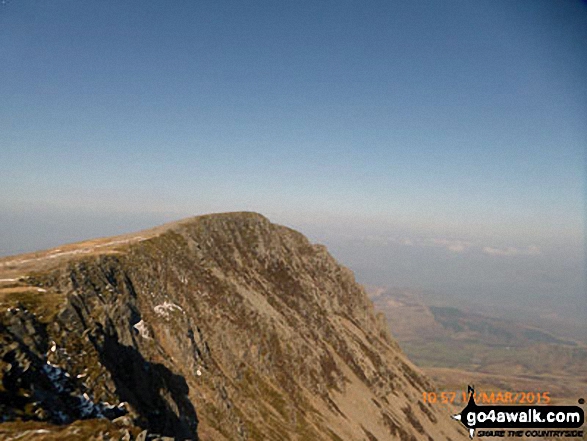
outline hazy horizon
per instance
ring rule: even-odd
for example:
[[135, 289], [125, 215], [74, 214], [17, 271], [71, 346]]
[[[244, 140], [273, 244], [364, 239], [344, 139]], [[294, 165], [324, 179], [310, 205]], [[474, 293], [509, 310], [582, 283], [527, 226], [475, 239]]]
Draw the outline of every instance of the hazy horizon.
[[464, 299], [529, 308], [538, 301], [562, 315], [587, 318], [585, 239], [585, 180], [587, 133], [587, 7], [583, 1], [387, 2], [297, 2], [293, 4], [222, 2], [63, 2], [4, 2], [0, 7], [0, 201], [0, 257], [100, 236], [127, 233], [196, 214], [229, 211], [257, 211], [274, 221], [298, 229], [314, 241], [324, 243], [341, 262], [353, 269], [362, 283], [414, 287]]

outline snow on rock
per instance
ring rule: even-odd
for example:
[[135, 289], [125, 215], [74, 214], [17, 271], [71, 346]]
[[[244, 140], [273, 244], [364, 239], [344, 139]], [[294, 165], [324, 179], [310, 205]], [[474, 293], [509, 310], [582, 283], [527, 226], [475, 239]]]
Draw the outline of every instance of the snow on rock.
[[78, 397], [80, 402], [79, 406], [79, 410], [83, 418], [87, 418], [94, 415], [101, 416], [101, 413], [97, 407], [92, 401], [86, 393], [82, 393], [84, 394]]
[[185, 314], [185, 311], [179, 306], [173, 303], [166, 301], [164, 303], [159, 305], [155, 306], [154, 310], [156, 314], [167, 319], [171, 318], [170, 317], [170, 313], [175, 310], [179, 311]]
[[58, 366], [54, 365], [48, 362], [43, 366], [43, 370], [45, 374], [51, 382], [53, 386], [57, 391], [58, 393], [62, 393], [66, 391], [67, 387], [67, 378], [66, 373], [63, 369]]
[[139, 333], [143, 338], [147, 339], [151, 339], [151, 337], [148, 329], [146, 323], [142, 320], [141, 320], [133, 326]]

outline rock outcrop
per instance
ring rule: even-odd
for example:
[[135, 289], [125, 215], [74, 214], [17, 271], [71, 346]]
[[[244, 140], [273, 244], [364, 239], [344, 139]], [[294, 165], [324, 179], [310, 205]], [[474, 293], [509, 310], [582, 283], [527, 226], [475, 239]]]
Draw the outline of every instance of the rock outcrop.
[[33, 255], [0, 259], [0, 420], [0, 438], [28, 431], [28, 439], [118, 439], [285, 440], [464, 440], [464, 430], [448, 417], [448, 409], [423, 403], [422, 393], [434, 387], [406, 358], [388, 333], [384, 319], [376, 314], [362, 287], [355, 282], [352, 272], [335, 262], [323, 246], [311, 244], [303, 235], [252, 213], [232, 213], [197, 217], [127, 237], [77, 244]]

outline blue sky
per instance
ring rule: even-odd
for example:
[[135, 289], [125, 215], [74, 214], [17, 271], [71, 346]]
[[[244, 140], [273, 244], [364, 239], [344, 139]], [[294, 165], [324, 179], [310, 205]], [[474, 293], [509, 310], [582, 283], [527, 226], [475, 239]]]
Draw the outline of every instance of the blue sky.
[[[367, 2], [107, 1], [40, 1], [8, 0], [0, 5], [0, 189], [0, 254], [10, 254], [92, 236], [114, 234], [176, 218], [214, 211], [253, 210], [299, 229], [336, 250], [343, 261], [359, 268], [353, 257], [370, 253], [363, 239], [378, 237], [393, 256], [401, 256], [404, 241], [459, 240], [478, 244], [464, 248], [492, 258], [530, 259], [539, 255], [526, 252], [536, 246], [543, 258], [556, 256], [555, 250], [571, 246], [568, 269], [584, 267], [585, 176], [587, 131], [587, 5], [571, 1], [453, 1]], [[426, 286], [434, 286], [434, 277], [416, 272], [405, 283], [426, 280]], [[444, 268], [434, 253], [415, 261]], [[575, 297], [586, 287], [580, 280], [570, 289]], [[455, 286], [464, 280], [451, 265]], [[569, 280], [562, 269], [552, 277]], [[481, 260], [476, 269], [494, 267]]]

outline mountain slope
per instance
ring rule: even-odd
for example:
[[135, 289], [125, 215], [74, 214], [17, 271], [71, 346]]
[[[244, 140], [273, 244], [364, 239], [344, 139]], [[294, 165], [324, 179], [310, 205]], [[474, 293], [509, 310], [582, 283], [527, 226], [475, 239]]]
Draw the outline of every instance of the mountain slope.
[[[0, 355], [3, 378], [0, 393], [0, 414], [6, 423], [0, 425], [0, 436], [26, 429], [48, 440], [54, 431], [76, 426], [78, 435], [95, 427], [112, 439], [133, 439], [141, 430], [182, 439], [223, 440], [426, 440], [461, 439], [465, 433], [439, 409], [421, 402], [422, 392], [432, 388], [427, 379], [408, 361], [388, 334], [384, 320], [374, 314], [373, 306], [349, 270], [339, 265], [322, 246], [310, 244], [302, 235], [253, 213], [233, 213], [198, 217], [134, 235], [72, 245], [47, 252], [0, 260]], [[58, 423], [61, 427], [32, 425], [24, 420]]]

